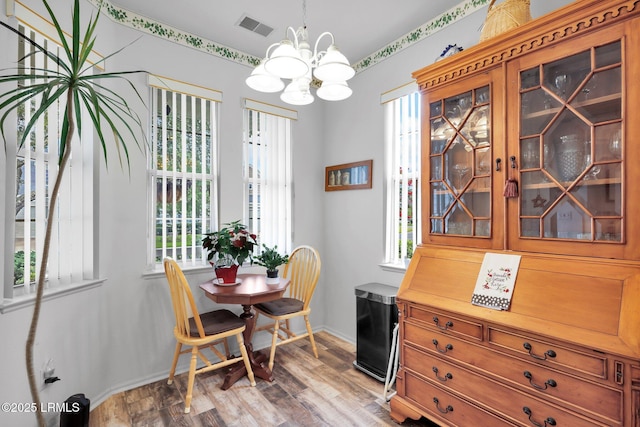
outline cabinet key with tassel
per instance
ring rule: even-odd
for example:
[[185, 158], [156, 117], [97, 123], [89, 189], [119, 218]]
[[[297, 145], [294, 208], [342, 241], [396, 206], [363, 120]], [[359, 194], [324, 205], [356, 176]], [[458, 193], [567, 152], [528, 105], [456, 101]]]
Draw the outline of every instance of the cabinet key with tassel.
[[510, 157], [511, 166], [509, 169], [509, 176], [506, 181], [504, 190], [503, 195], [507, 198], [518, 198], [518, 182], [515, 176], [515, 172], [517, 167], [516, 163], [516, 159], [515, 155]]

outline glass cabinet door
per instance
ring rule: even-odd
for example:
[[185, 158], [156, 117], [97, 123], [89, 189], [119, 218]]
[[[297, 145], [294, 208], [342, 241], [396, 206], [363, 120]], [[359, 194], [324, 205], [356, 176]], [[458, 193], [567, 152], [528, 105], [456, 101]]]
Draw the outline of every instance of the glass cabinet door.
[[431, 235], [449, 235], [487, 238], [491, 236], [491, 173], [492, 169], [491, 136], [490, 85], [484, 85], [464, 92], [434, 100], [430, 100], [428, 105], [430, 128], [430, 137], [429, 146], [425, 148], [429, 156], [429, 219]]
[[[620, 40], [604, 45], [588, 49], [564, 58], [519, 71], [520, 123], [518, 154], [520, 186], [519, 209], [519, 230], [520, 238], [619, 243], [623, 243], [623, 204], [622, 200], [624, 147], [622, 115], [622, 57]], [[461, 197], [450, 196], [452, 203], [462, 202]]]

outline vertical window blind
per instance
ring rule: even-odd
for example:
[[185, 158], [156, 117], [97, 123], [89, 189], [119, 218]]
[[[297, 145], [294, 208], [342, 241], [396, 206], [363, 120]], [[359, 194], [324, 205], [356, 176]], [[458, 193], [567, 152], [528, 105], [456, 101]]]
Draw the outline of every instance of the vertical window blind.
[[[50, 106], [43, 117], [32, 129], [23, 147], [18, 150], [7, 150], [8, 158], [7, 165], [15, 165], [15, 204], [9, 203], [14, 208], [14, 244], [13, 263], [14, 269], [13, 296], [17, 296], [19, 288], [25, 293], [31, 292], [36, 279], [43, 251], [45, 231], [47, 220], [54, 222], [46, 275], [46, 286], [50, 287], [94, 278], [93, 213], [94, 172], [93, 167], [94, 154], [90, 127], [82, 127], [82, 136], [74, 135], [72, 143], [72, 154], [64, 174], [54, 217], [47, 219], [50, 194], [58, 172], [58, 148], [64, 104], [58, 101]], [[55, 71], [57, 65], [43, 54], [29, 55], [35, 52], [35, 48], [23, 38], [18, 38], [18, 67], [26, 74], [35, 69]], [[18, 142], [22, 136], [25, 128], [40, 102], [39, 97], [19, 107], [17, 120]], [[19, 31], [46, 49], [60, 55], [58, 46], [28, 26], [20, 24]], [[28, 85], [32, 82], [24, 81], [19, 84]], [[11, 294], [5, 290], [5, 297]]]
[[[383, 95], [385, 124], [385, 194], [386, 204], [385, 219], [386, 223], [385, 232], [385, 264], [402, 264], [406, 259], [411, 257], [414, 249], [421, 239], [420, 220], [420, 97], [418, 92], [413, 89], [409, 92], [387, 100]], [[404, 87], [402, 91], [407, 92], [409, 87]]]
[[277, 246], [280, 253], [289, 253], [292, 249], [292, 173], [291, 150], [291, 121], [297, 117], [292, 111], [245, 100], [244, 121], [244, 150], [243, 175], [245, 190], [245, 210], [244, 219], [250, 230], [258, 236], [259, 245]]
[[217, 211], [217, 144], [218, 122], [217, 103], [222, 100], [219, 92], [155, 76], [149, 76], [152, 95], [152, 118], [151, 122], [152, 150], [149, 168], [152, 227], [149, 263], [153, 265], [159, 264], [167, 255], [179, 261], [184, 265], [200, 265], [204, 264], [201, 243], [203, 233], [214, 230], [218, 224]]

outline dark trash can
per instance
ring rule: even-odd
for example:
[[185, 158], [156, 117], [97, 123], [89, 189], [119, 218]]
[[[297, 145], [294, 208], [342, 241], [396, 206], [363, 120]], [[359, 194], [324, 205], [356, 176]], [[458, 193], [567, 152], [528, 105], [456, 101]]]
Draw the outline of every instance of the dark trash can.
[[384, 383], [392, 345], [393, 331], [395, 325], [398, 321], [398, 311], [395, 302], [398, 288], [378, 283], [369, 283], [355, 287], [357, 320], [357, 335], [355, 367], [380, 381]]
[[74, 394], [67, 399], [64, 403], [63, 408], [60, 414], [60, 427], [89, 427], [90, 401], [84, 394]]

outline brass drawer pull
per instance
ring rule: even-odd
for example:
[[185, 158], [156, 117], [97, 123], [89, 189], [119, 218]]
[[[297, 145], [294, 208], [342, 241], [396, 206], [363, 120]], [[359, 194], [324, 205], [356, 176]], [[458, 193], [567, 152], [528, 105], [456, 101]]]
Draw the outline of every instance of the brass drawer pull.
[[453, 327], [453, 322], [451, 321], [447, 321], [444, 327], [439, 325], [439, 319], [437, 316], [433, 316], [433, 320], [436, 326], [440, 329], [445, 331]]
[[444, 409], [442, 409], [439, 405], [439, 401], [437, 397], [435, 397], [434, 396], [433, 401], [435, 404], [438, 411], [444, 414], [449, 413], [447, 412], [451, 412], [455, 409], [450, 405], [446, 405], [448, 406]]
[[532, 413], [531, 409], [525, 406], [524, 408], [523, 406], [523, 412], [527, 415], [529, 420], [534, 426], [539, 427], [545, 427], [548, 425], [553, 426], [557, 425], [556, 424], [555, 418], [549, 417], [545, 420], [543, 424], [542, 424], [531, 419], [532, 415]]
[[438, 346], [438, 341], [435, 339], [433, 339], [432, 342], [434, 345], [437, 351], [443, 354], [447, 353], [447, 351], [452, 350], [453, 350], [453, 348], [452, 344], [446, 344], [445, 348], [444, 349], [440, 349]]
[[532, 346], [529, 342], [524, 342], [523, 345], [524, 349], [528, 351], [529, 355], [534, 358], [540, 360], [547, 360], [547, 357], [554, 358], [556, 357], [556, 353], [555, 351], [550, 349], [545, 352], [543, 356], [539, 356], [533, 353], [532, 352]]
[[447, 382], [445, 381], [450, 380], [453, 378], [451, 373], [446, 373], [444, 377], [437, 376], [439, 371], [438, 368], [434, 366], [432, 369], [432, 370], [435, 374], [436, 378], [442, 382]]
[[524, 371], [523, 376], [529, 380], [530, 385], [539, 390], [546, 390], [548, 386], [549, 387], [556, 387], [557, 385], [556, 381], [552, 379], [548, 379], [544, 384], [544, 386], [540, 386], [540, 385], [534, 383], [532, 380], [533, 375], [528, 371]]

